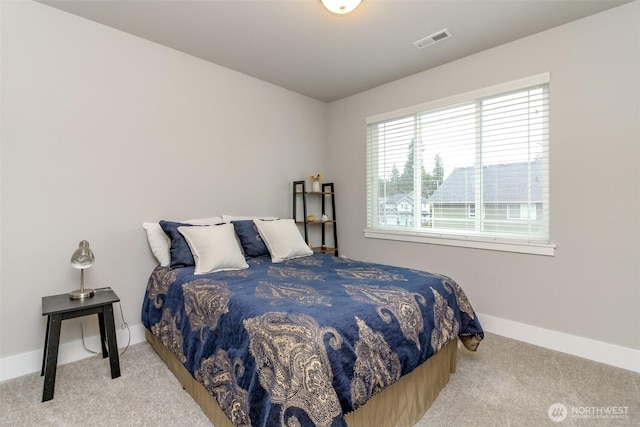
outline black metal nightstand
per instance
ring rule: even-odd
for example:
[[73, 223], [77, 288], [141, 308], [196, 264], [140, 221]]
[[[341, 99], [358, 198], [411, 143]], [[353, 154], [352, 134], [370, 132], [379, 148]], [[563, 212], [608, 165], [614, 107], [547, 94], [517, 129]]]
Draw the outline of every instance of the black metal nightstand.
[[115, 329], [115, 325], [112, 304], [121, 300], [109, 287], [105, 289], [96, 289], [96, 293], [92, 298], [70, 300], [68, 293], [52, 296], [42, 297], [42, 314], [48, 316], [41, 375], [44, 375], [43, 402], [53, 399], [61, 326], [63, 320], [94, 314], [98, 314], [103, 358], [110, 357], [111, 379], [121, 376]]

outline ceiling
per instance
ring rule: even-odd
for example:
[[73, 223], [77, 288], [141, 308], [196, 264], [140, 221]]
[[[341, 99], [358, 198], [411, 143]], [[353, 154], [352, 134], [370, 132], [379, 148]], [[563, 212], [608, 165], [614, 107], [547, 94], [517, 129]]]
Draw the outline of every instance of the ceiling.
[[[325, 102], [331, 102], [493, 47], [629, 2], [624, 0], [366, 0], [351, 14], [342, 16], [327, 12], [319, 0], [40, 0], [40, 2], [206, 60]], [[413, 46], [412, 42], [435, 33], [447, 29], [453, 36], [420, 50]]]

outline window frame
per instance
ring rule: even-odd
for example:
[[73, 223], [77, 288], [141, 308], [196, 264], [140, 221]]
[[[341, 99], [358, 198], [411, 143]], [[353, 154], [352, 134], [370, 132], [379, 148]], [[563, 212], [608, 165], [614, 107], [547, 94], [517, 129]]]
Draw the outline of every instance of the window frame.
[[[491, 236], [482, 236], [467, 233], [463, 230], [434, 230], [398, 229], [390, 227], [379, 228], [370, 226], [367, 219], [367, 226], [363, 231], [365, 238], [371, 238], [461, 247], [492, 250], [550, 256], [554, 256], [556, 246], [551, 239], [551, 219], [549, 213], [549, 203], [544, 203], [543, 208], [548, 219], [549, 243], [532, 242], [522, 239], [499, 238]], [[512, 91], [523, 90], [529, 87], [545, 84], [550, 85], [550, 73], [543, 73], [537, 75], [437, 100], [365, 118], [367, 127], [371, 124], [391, 120], [425, 111], [446, 107], [483, 97], [493, 96]], [[366, 207], [367, 217], [378, 214], [377, 208], [373, 202], [368, 200]], [[369, 165], [367, 164], [367, 195], [368, 199], [371, 186], [370, 180], [375, 179], [369, 176]], [[549, 184], [549, 173], [547, 168], [545, 178]], [[550, 190], [548, 184], [546, 200], [550, 200], [549, 194]], [[376, 212], [372, 214], [371, 209]], [[549, 149], [547, 145], [547, 154]]]

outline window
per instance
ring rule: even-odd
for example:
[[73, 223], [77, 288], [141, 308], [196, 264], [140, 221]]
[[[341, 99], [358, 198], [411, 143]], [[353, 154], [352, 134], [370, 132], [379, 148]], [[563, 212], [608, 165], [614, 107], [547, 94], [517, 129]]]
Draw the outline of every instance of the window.
[[525, 220], [529, 219], [536, 220], [536, 213], [537, 209], [536, 205], [530, 204], [509, 204], [507, 207], [508, 211], [507, 216], [508, 219], [520, 220]]
[[[546, 74], [367, 119], [367, 237], [447, 244], [552, 255], [553, 249], [549, 234], [549, 182], [548, 103], [549, 75]], [[396, 203], [402, 199], [401, 211]]]

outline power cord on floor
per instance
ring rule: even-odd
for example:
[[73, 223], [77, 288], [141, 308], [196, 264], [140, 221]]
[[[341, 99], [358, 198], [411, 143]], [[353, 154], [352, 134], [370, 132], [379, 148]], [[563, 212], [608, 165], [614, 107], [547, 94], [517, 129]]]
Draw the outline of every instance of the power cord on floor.
[[[121, 303], [119, 301], [118, 304], [121, 313], [122, 323], [120, 327], [121, 330], [128, 330], [128, 339], [127, 344], [123, 350], [119, 355], [120, 356], [124, 355], [130, 345], [131, 339], [131, 332], [128, 323], [125, 321]], [[82, 341], [84, 349], [89, 352], [95, 354], [102, 354], [102, 352], [97, 352], [90, 349], [86, 346], [84, 332], [83, 321], [80, 322], [81, 328]], [[93, 290], [96, 292], [103, 292], [112, 289], [109, 287], [105, 287], [103, 288], [97, 288]]]

